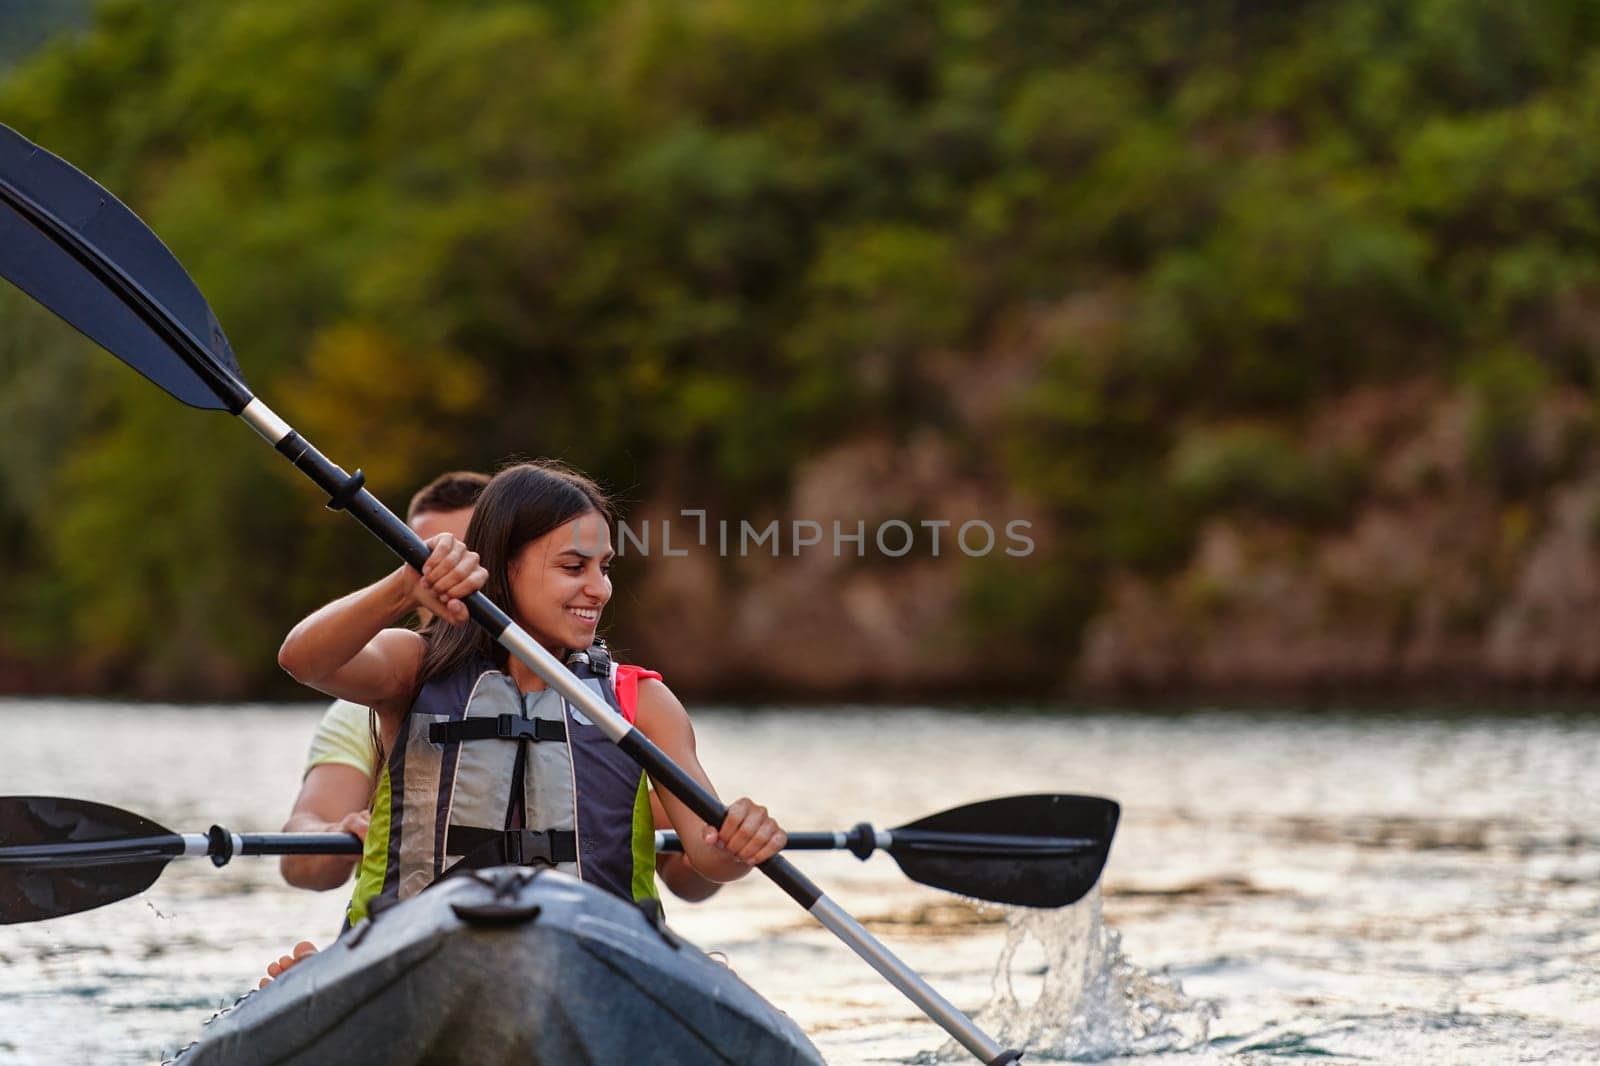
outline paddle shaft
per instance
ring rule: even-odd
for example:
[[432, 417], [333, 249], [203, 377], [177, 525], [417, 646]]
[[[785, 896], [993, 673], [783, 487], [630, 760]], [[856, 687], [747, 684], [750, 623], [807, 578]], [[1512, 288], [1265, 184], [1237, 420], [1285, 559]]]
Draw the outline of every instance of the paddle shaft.
[[77, 841], [32, 845], [10, 845], [0, 848], [0, 868], [61, 868], [143, 862], [155, 859], [210, 857], [217, 866], [225, 865], [234, 855], [359, 855], [364, 847], [361, 838], [349, 833], [283, 833], [237, 834], [215, 825], [207, 834], [167, 834], [98, 841]]
[[[806, 831], [786, 832], [784, 851], [821, 851], [844, 850], [859, 851], [862, 846], [855, 830], [846, 832], [824, 831]], [[677, 834], [671, 831], [658, 831], [655, 835], [657, 852], [682, 853], [684, 848]], [[868, 854], [873, 850], [889, 847], [891, 833], [878, 830], [865, 840], [865, 848]]]

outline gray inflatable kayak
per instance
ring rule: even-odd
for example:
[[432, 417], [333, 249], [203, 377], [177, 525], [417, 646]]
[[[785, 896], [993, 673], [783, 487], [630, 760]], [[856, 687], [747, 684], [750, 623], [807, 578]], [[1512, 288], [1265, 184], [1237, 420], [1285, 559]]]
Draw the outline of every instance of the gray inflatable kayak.
[[797, 1026], [721, 964], [679, 938], [637, 907], [561, 873], [504, 867], [440, 881], [428, 891], [387, 910], [209, 1021], [200, 1039], [177, 1055], [178, 1066], [224, 1064], [420, 1064], [494, 1066], [500, 1064], [725, 1063], [811, 1066], [824, 1060]]

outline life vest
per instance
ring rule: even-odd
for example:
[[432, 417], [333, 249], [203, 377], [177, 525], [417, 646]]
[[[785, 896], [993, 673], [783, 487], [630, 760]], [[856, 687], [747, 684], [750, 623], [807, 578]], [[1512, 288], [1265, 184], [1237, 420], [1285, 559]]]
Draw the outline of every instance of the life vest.
[[[509, 675], [480, 657], [424, 685], [401, 724], [376, 797], [362, 868], [348, 914], [352, 924], [387, 902], [411, 897], [451, 871], [507, 864], [554, 866], [630, 900], [656, 896], [654, 826], [646, 779], [640, 767], [552, 688], [524, 694]], [[641, 667], [614, 664], [601, 641], [591, 648], [568, 655], [567, 668], [630, 724], [636, 718], [638, 681], [661, 676]]]

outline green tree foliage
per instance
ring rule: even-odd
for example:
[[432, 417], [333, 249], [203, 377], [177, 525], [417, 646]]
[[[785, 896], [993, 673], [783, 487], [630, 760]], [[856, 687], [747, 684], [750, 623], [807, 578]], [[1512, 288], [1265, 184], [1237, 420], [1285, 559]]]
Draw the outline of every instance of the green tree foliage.
[[[1043, 352], [999, 433], [966, 442], [1058, 523], [1036, 578], [1015, 595], [974, 594], [975, 622], [1011, 626], [1056, 653], [1094, 608], [1109, 569], [1171, 567], [1206, 514], [1246, 508], [1305, 523], [1336, 523], [1362, 491], [1348, 463], [1301, 453], [1295, 434], [1319, 401], [1355, 385], [1427, 373], [1459, 379], [1483, 398], [1474, 448], [1505, 492], [1523, 492], [1517, 429], [1555, 383], [1597, 384], [1592, 352], [1567, 322], [1596, 299], [1600, 177], [1600, 6], [1588, 0], [1301, 0], [1292, 4], [867, 0], [775, 5], [745, 0], [254, 0], [187, 4], [106, 0], [84, 32], [50, 44], [0, 82], [0, 117], [103, 180], [161, 232], [209, 296], [259, 390], [393, 501], [441, 467], [490, 464], [509, 454], [558, 454], [626, 489], [673, 468], [746, 510], [781, 501], [791, 469], [815, 450], [860, 431], [958, 430], [948, 379], [929, 372], [934, 352], [981, 376], [1006, 323], [1073, 299], [1100, 303], [1110, 324]], [[224, 420], [187, 414], [23, 305], [0, 293], [0, 405], [11, 431], [0, 467], [0, 545], [26, 562], [0, 626], [0, 654], [26, 655], [71, 638], [123, 688], [176, 690], [192, 675], [219, 691], [271, 676], [271, 646], [293, 615], [382, 566], [360, 534], [308, 507], [309, 491]]]

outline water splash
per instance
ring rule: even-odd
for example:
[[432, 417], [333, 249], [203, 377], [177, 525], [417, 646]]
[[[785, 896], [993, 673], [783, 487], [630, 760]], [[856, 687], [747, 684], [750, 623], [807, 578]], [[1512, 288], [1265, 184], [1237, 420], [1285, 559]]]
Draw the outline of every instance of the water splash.
[[[1120, 951], [1120, 934], [1103, 922], [1100, 890], [1097, 886], [1083, 902], [1066, 909], [1003, 908], [1008, 932], [994, 973], [992, 998], [975, 1019], [1003, 1045], [1025, 1050], [1030, 1060], [1098, 1061], [1119, 1056], [1190, 1050], [1205, 1043], [1218, 1010], [1212, 1002], [1188, 997], [1176, 979], [1151, 973], [1130, 962]], [[1042, 985], [1030, 1004], [1018, 990], [1021, 977], [1031, 986], [1041, 971], [1025, 957], [1043, 954]], [[966, 1055], [953, 1041], [922, 1062], [948, 1061]]]

